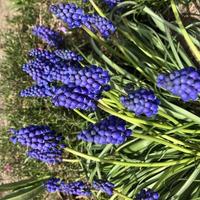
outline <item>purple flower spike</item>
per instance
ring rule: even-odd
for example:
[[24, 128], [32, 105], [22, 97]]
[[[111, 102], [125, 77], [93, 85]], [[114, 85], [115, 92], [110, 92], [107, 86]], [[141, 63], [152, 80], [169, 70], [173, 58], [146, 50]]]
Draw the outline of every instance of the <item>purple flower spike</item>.
[[126, 129], [126, 123], [125, 121], [114, 116], [110, 116], [95, 124], [91, 124], [87, 130], [83, 130], [77, 137], [79, 138], [77, 139], [83, 140], [88, 142], [92, 142], [96, 144], [115, 144], [117, 145], [122, 143], [130, 136], [132, 132], [130, 129]]

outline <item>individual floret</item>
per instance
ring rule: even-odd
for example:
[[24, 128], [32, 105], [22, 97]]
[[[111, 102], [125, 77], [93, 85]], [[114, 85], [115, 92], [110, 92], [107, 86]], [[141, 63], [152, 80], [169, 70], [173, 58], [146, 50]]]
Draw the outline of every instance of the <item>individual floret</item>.
[[115, 144], [117, 145], [122, 143], [130, 136], [132, 132], [130, 129], [126, 129], [126, 123], [125, 121], [114, 116], [110, 116], [95, 124], [91, 124], [87, 130], [83, 130], [77, 137], [79, 138], [77, 139], [83, 140], [88, 142], [92, 142], [98, 144]]
[[187, 102], [191, 100], [197, 100], [198, 96], [200, 93], [200, 70], [198, 70], [192, 67], [187, 67], [180, 70], [177, 70], [171, 73], [167, 74], [160, 74], [157, 79], [157, 86], [160, 87], [161, 87], [169, 91], [173, 94], [180, 97], [184, 102]]
[[144, 189], [140, 191], [141, 192], [136, 195], [136, 200], [158, 200], [160, 196], [158, 193], [159, 192], [154, 192], [153, 190], [146, 188], [148, 189]]
[[100, 190], [104, 192], [110, 196], [112, 196], [114, 187], [114, 184], [110, 182], [102, 180], [97, 180], [93, 181], [93, 186], [96, 190]]
[[38, 37], [42, 40], [47, 43], [51, 46], [60, 47], [63, 45], [64, 41], [62, 36], [57, 32], [44, 26], [35, 26], [32, 31], [33, 34]]
[[133, 112], [137, 115], [141, 115], [143, 114], [147, 116], [147, 117], [151, 117], [152, 115], [156, 115], [158, 111], [158, 107], [160, 102], [158, 98], [154, 95], [153, 91], [144, 89], [139, 89], [137, 90], [132, 92], [127, 95], [129, 96], [122, 96], [120, 99], [122, 103], [128, 110]]

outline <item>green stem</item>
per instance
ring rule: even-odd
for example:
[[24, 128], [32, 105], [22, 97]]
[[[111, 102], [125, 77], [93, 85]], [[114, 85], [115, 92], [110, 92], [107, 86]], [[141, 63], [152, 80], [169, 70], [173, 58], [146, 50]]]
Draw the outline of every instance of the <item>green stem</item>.
[[102, 11], [95, 3], [93, 0], [89, 0], [92, 5], [98, 14], [102, 17], [106, 18], [106, 17]]
[[181, 199], [180, 197], [191, 185], [197, 177], [199, 175], [200, 171], [200, 165], [198, 165], [190, 176], [191, 177], [188, 177], [186, 181], [176, 194], [174, 197], [174, 199]]
[[170, 147], [179, 151], [190, 154], [198, 156], [200, 156], [200, 152], [196, 152], [198, 153], [191, 151], [193, 150], [187, 149], [185, 148], [171, 143], [166, 141], [162, 139], [156, 138], [148, 135], [144, 135], [136, 133], [134, 133], [133, 136], [134, 137], [147, 140], [150, 141], [156, 142], [160, 144], [162, 144], [166, 146]]
[[185, 40], [187, 43], [191, 51], [199, 63], [200, 61], [200, 53], [199, 51], [192, 41], [184, 26], [181, 20], [177, 9], [174, 0], [171, 0], [171, 4], [173, 12], [175, 16], [177, 24], [178, 24], [181, 31]]
[[122, 194], [115, 190], [114, 189], [114, 194], [116, 194], [120, 197], [124, 198], [126, 200], [132, 200], [132, 198], [130, 198]]
[[87, 160], [91, 160], [96, 162], [107, 163], [114, 165], [124, 166], [129, 167], [166, 167], [175, 165], [180, 164], [184, 164], [196, 161], [196, 159], [194, 158], [187, 158], [180, 160], [175, 161], [159, 162], [150, 163], [140, 162], [130, 162], [118, 161], [99, 158], [91, 155], [88, 155], [84, 153], [79, 152], [68, 147], [66, 147], [65, 150], [66, 151], [75, 155], [83, 158]]
[[96, 123], [94, 122], [96, 121], [90, 118], [86, 115], [85, 115], [78, 110], [76, 108], [74, 111], [79, 115], [88, 121], [92, 123]]
[[180, 123], [175, 119], [169, 115], [162, 111], [160, 110], [162, 109], [159, 109], [158, 114], [163, 117], [169, 120], [175, 124], [176, 124], [176, 125]]
[[76, 163], [80, 162], [80, 160], [76, 159], [63, 159], [62, 158], [63, 162]]

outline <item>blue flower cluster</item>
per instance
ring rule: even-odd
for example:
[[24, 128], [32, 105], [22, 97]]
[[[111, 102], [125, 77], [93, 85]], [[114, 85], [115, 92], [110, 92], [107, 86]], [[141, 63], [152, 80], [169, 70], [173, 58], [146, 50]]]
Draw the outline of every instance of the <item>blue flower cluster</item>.
[[[113, 7], [114, 7], [119, 3], [123, 1], [124, 0], [103, 0], [105, 4], [107, 4], [111, 10]], [[89, 1], [87, 0], [82, 0], [83, 3], [87, 3]]]
[[23, 66], [22, 70], [31, 76], [33, 80], [38, 84], [36, 85], [44, 86], [42, 85], [47, 85], [51, 82], [53, 81], [52, 70], [54, 69], [53, 67], [54, 65], [50, 62], [48, 60], [42, 61], [38, 59], [34, 60], [32, 60], [25, 64]]
[[120, 99], [122, 103], [129, 111], [133, 111], [136, 115], [140, 115], [144, 114], [148, 117], [150, 117], [153, 115], [157, 114], [158, 110], [158, 107], [160, 102], [158, 98], [154, 95], [153, 91], [144, 89], [139, 89], [135, 91], [129, 93], [128, 96], [122, 96]]
[[36, 58], [41, 61], [50, 61], [50, 62], [55, 64], [63, 61], [62, 60], [60, 57], [59, 57], [53, 52], [47, 51], [49, 50], [41, 49], [33, 49], [29, 51], [28, 55]]
[[76, 4], [72, 3], [65, 4], [61, 3], [58, 4], [50, 6], [50, 10], [56, 17], [60, 19], [67, 24], [70, 29], [78, 28], [82, 26], [82, 18], [85, 17], [85, 14], [83, 9], [79, 8]]
[[107, 71], [104, 70], [100, 67], [94, 66], [96, 65], [90, 65], [92, 66], [82, 68], [82, 69], [77, 68], [73, 67], [68, 67], [66, 70], [64, 67], [64, 71], [60, 70], [59, 69], [59, 74], [55, 74], [57, 81], [61, 81], [62, 83], [67, 85], [70, 84], [74, 84], [75, 86], [79, 86], [85, 88], [86, 88], [94, 93], [99, 93], [103, 86], [107, 85], [110, 80], [110, 77]]
[[154, 192], [153, 190], [149, 189], [143, 189], [138, 195], [137, 193], [136, 200], [158, 200], [160, 196], [158, 193], [159, 192]]
[[107, 38], [112, 34], [114, 33], [116, 29], [112, 22], [96, 14], [85, 14], [84, 10], [80, 8], [75, 4], [71, 3], [65, 4], [60, 3], [60, 4], [53, 5], [50, 7], [50, 11], [58, 18], [62, 20], [68, 25], [69, 29], [78, 28], [85, 26], [89, 29], [95, 33], [100, 33], [102, 37]]
[[45, 189], [49, 192], [51, 193], [59, 191], [60, 187], [61, 180], [58, 178], [52, 177], [54, 178], [47, 179], [49, 180], [45, 182], [44, 185]]
[[[37, 84], [31, 87], [21, 91], [20, 95], [24, 97], [52, 97], [52, 102], [57, 106], [63, 106], [70, 109], [80, 108], [81, 109], [86, 110], [90, 109], [94, 110], [96, 107], [96, 101], [101, 98], [102, 92], [110, 89], [108, 82], [110, 81], [110, 77], [107, 71], [104, 70], [100, 67], [93, 65], [82, 68], [81, 67], [78, 61], [79, 61], [83, 58], [71, 51], [67, 51], [57, 50], [53, 52], [38, 49], [34, 49], [28, 54], [37, 58], [32, 60], [27, 63], [23, 65], [23, 71], [29, 74], [32, 78]], [[65, 85], [58, 87], [48, 86], [52, 83], [56, 83], [61, 82]], [[67, 62], [63, 59], [68, 60]]]
[[160, 74], [157, 79], [157, 86], [160, 87], [161, 87], [169, 91], [173, 94], [180, 97], [184, 102], [187, 102], [191, 100], [195, 100], [197, 99], [199, 94], [200, 94], [200, 70], [198, 70], [192, 67], [187, 67], [180, 70], [177, 70], [169, 74]]
[[95, 110], [97, 106], [95, 100], [87, 95], [88, 94], [84, 94], [84, 90], [81, 89], [83, 88], [75, 87], [75, 88], [73, 87], [71, 88], [67, 86], [64, 86], [57, 88], [53, 97], [52, 98], [52, 103], [56, 106], [62, 106], [69, 109], [74, 109], [91, 110]]
[[63, 150], [61, 149], [42, 150], [42, 151], [37, 149], [33, 149], [28, 151], [27, 155], [32, 158], [40, 161], [45, 163], [55, 165], [53, 164], [61, 163], [62, 161]]
[[22, 145], [25, 146], [32, 148], [33, 149], [28, 152], [28, 156], [44, 162], [50, 164], [55, 164], [61, 162], [62, 158], [62, 149], [65, 145], [63, 143], [63, 138], [62, 136], [57, 134], [53, 131], [47, 126], [41, 126], [31, 125], [29, 126], [18, 130], [12, 129], [10, 129], [11, 133], [13, 133], [13, 135], [10, 139], [14, 144], [18, 142]]
[[43, 49], [33, 49], [29, 51], [29, 56], [36, 57], [37, 59], [45, 61], [48, 60], [53, 63], [55, 64], [65, 61], [73, 62], [71, 61], [77, 61], [79, 62], [83, 60], [83, 57], [79, 55], [72, 51], [64, 49], [58, 49], [54, 51], [50, 51]]
[[110, 196], [113, 194], [113, 190], [115, 186], [114, 185], [113, 183], [107, 181], [101, 180], [94, 180], [93, 183], [93, 187], [97, 190], [103, 191], [104, 192]]
[[124, 0], [103, 0], [109, 7], [110, 8], [112, 9], [114, 7], [119, 3], [123, 1]]
[[44, 26], [35, 26], [32, 30], [32, 32], [35, 36], [39, 37], [39, 38], [47, 43], [51, 46], [59, 47], [63, 45], [64, 41], [64, 40], [61, 35], [57, 32], [55, 32], [55, 31]]
[[58, 49], [54, 51], [55, 54], [62, 59], [68, 61], [79, 61], [77, 62], [83, 61], [83, 57], [80, 55], [79, 55], [72, 51], [68, 50], [62, 50]]
[[83, 140], [88, 142], [92, 142], [98, 144], [115, 144], [117, 145], [122, 143], [130, 136], [132, 132], [130, 129], [126, 129], [126, 123], [125, 121], [114, 116], [110, 116], [95, 124], [91, 124], [87, 130], [83, 130], [77, 137], [79, 138], [77, 139]]
[[54, 87], [44, 86], [44, 85], [42, 86], [34, 85], [26, 89], [21, 91], [20, 94], [21, 97], [49, 97], [53, 96], [53, 95], [55, 92], [56, 88]]
[[66, 183], [63, 181], [62, 180], [60, 187], [60, 191], [67, 194], [81, 196], [91, 196], [92, 194], [89, 187], [88, 188], [87, 184], [81, 181], [72, 182], [70, 183]]
[[50, 178], [49, 180], [44, 183], [44, 186], [48, 192], [55, 192], [57, 191], [62, 192], [66, 194], [81, 196], [91, 196], [92, 193], [91, 193], [90, 189], [87, 184], [81, 181], [72, 182], [68, 183], [66, 183], [63, 181], [57, 178]]

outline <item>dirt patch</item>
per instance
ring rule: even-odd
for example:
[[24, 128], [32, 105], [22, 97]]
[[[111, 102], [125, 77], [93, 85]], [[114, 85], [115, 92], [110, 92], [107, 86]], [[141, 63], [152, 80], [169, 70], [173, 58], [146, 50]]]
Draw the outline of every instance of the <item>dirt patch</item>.
[[193, 1], [187, 5], [182, 4], [179, 6], [180, 12], [181, 10], [182, 15], [184, 18], [195, 19], [200, 20], [200, 2], [199, 0], [195, 0]]

